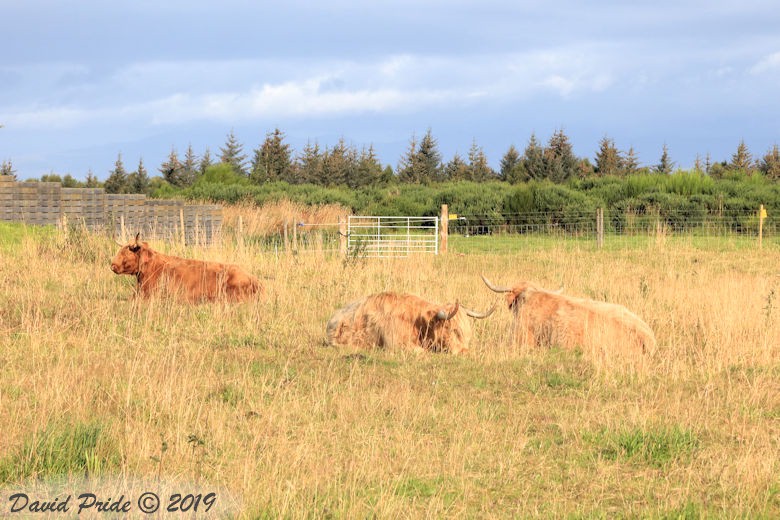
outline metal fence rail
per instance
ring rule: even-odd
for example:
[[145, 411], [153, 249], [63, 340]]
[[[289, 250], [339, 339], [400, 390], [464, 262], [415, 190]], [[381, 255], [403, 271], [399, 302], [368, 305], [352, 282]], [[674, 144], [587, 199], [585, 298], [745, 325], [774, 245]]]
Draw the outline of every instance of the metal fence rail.
[[439, 222], [438, 217], [368, 216], [349, 216], [347, 224], [347, 246], [349, 253], [369, 257], [405, 257], [415, 254], [438, 254], [438, 240]]

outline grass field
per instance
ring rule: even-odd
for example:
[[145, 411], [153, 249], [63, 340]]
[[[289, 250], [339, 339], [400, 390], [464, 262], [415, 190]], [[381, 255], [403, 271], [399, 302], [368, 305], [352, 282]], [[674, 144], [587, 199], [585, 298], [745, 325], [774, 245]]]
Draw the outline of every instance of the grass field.
[[[64, 477], [128, 480], [157, 477], [194, 486], [197, 490], [223, 489], [237, 499], [240, 518], [514, 518], [519, 517], [780, 518], [780, 250], [694, 244], [648, 237], [627, 248], [597, 250], [585, 244], [549, 242], [499, 253], [450, 241], [454, 255], [393, 260], [342, 259], [305, 252], [292, 256], [260, 253], [242, 244], [190, 250], [152, 243], [168, 253], [239, 263], [260, 277], [267, 289], [264, 298], [251, 303], [188, 305], [162, 300], [132, 300], [132, 278], [113, 275], [108, 266], [117, 248], [113, 241], [79, 232], [42, 231], [2, 224], [0, 234], [0, 491]], [[410, 291], [437, 301], [459, 301], [482, 310], [497, 300], [478, 278], [482, 272], [501, 285], [525, 278], [578, 295], [625, 304], [655, 329], [660, 347], [642, 370], [590, 358], [583, 352], [559, 350], [523, 351], [506, 344], [510, 314], [502, 307], [489, 319], [476, 322], [471, 351], [463, 357], [395, 351], [335, 349], [324, 344], [324, 326], [333, 310], [363, 294], [384, 290]]]

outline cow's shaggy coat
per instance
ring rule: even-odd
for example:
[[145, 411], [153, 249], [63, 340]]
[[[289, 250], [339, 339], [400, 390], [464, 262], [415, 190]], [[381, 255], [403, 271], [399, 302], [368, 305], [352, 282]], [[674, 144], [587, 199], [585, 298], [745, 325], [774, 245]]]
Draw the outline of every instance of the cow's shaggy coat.
[[605, 351], [628, 353], [648, 353], [655, 350], [656, 340], [652, 330], [642, 319], [622, 305], [569, 296], [557, 291], [547, 290], [531, 282], [521, 282], [511, 287], [496, 287], [483, 276], [483, 280], [490, 289], [496, 292], [506, 293], [506, 302], [513, 315], [512, 341], [517, 344], [530, 347], [559, 345], [565, 348], [583, 347]]
[[115, 274], [135, 275], [137, 282], [136, 289], [139, 296], [146, 297], [159, 293], [178, 295], [191, 302], [208, 301], [224, 298], [230, 300], [242, 300], [262, 291], [259, 280], [235, 265], [181, 258], [160, 253], [150, 248], [147, 242], [140, 242], [137, 235], [135, 240], [121, 248], [111, 263], [111, 269]]
[[377, 347], [384, 348], [408, 348], [440, 352], [444, 351], [458, 354], [468, 350], [472, 332], [469, 317], [482, 318], [489, 316], [496, 307], [485, 313], [477, 313], [460, 306], [459, 303], [441, 305], [429, 302], [415, 295], [384, 292], [365, 297], [349, 304], [335, 313], [327, 324], [326, 330], [328, 341], [333, 345], [346, 345], [365, 348]]

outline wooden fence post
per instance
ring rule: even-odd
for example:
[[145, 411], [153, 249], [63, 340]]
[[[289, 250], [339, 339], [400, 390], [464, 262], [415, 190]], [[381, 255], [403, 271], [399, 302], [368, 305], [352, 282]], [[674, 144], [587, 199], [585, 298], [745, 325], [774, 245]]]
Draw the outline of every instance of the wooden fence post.
[[446, 254], [448, 249], [448, 224], [449, 220], [448, 205], [446, 204], [442, 204], [441, 209], [441, 218], [440, 233], [441, 241], [440, 254]]
[[183, 206], [179, 208], [179, 215], [181, 234], [181, 244], [183, 247], [186, 246], [186, 232], [184, 214], [184, 210]]
[[600, 250], [603, 246], [604, 238], [604, 221], [603, 208], [598, 208], [596, 218], [597, 216], [596, 228], [597, 226], [597, 246]]
[[759, 225], [758, 242], [758, 246], [760, 250], [762, 248], [763, 228], [763, 222], [767, 215], [766, 211], [763, 204], [761, 204], [759, 210]]
[[298, 226], [296, 221], [293, 221], [293, 234], [292, 232], [293, 238], [292, 249], [294, 253], [297, 253], [298, 249], [298, 243], [297, 230]]
[[289, 254], [290, 248], [289, 249], [288, 230], [288, 222], [289, 221], [285, 220], [284, 225], [283, 239], [284, 241], [285, 253]]

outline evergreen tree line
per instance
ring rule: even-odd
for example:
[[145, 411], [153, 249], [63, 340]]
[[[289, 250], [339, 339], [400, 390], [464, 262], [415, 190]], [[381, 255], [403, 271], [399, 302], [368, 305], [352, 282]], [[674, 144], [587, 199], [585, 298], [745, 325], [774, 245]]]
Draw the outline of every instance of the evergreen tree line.
[[[297, 155], [285, 140], [285, 134], [278, 128], [267, 134], [263, 142], [249, 156], [231, 130], [217, 157], [213, 158], [209, 149], [198, 157], [190, 144], [181, 158], [174, 147], [158, 169], [160, 176], [150, 177], [142, 158], [133, 172], [127, 171], [120, 153], [106, 180], [102, 184], [90, 170], [82, 183], [68, 174], [63, 177], [55, 174], [44, 175], [40, 181], [61, 181], [63, 186], [82, 187], [104, 187], [108, 193], [143, 193], [167, 196], [196, 184], [210, 168], [227, 166], [233, 174], [231, 182], [240, 179], [256, 185], [279, 181], [293, 185], [306, 184], [355, 188], [386, 185], [392, 183], [427, 184], [450, 181], [467, 181], [480, 182], [499, 180], [513, 184], [546, 180], [556, 183], [563, 183], [573, 179], [610, 176], [621, 177], [650, 173], [669, 174], [676, 168], [665, 143], [658, 163], [652, 166], [642, 166], [633, 147], [624, 152], [617, 148], [613, 139], [606, 136], [600, 141], [594, 162], [575, 156], [570, 140], [563, 130], [556, 130], [544, 146], [533, 133], [522, 153], [512, 144], [501, 159], [498, 171], [492, 169], [482, 148], [474, 140], [466, 158], [456, 153], [448, 162], [444, 161], [430, 129], [418, 140], [414, 135], [395, 169], [381, 166], [372, 145], [359, 150], [341, 138], [335, 146], [321, 148], [319, 144], [309, 142]], [[696, 158], [693, 170], [719, 179], [733, 172], [741, 172], [749, 176], [759, 173], [772, 181], [780, 181], [780, 150], [776, 144], [760, 158], [754, 159], [743, 139], [729, 161], [712, 162], [709, 156]], [[10, 160], [0, 163], [0, 174], [12, 175], [16, 173]]]

